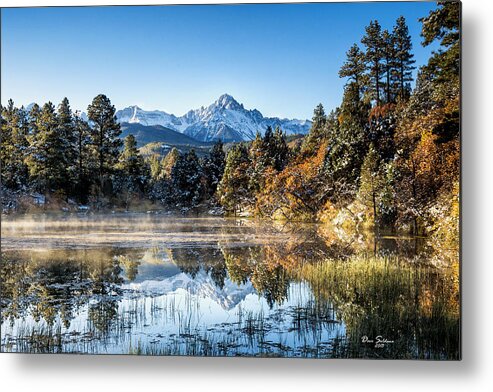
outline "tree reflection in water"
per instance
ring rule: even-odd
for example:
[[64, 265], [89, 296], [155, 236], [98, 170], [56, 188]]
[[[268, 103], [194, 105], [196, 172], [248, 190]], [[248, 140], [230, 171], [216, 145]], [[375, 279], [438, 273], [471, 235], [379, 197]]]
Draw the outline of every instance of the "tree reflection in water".
[[[37, 352], [116, 352], [146, 354], [313, 356], [320, 357], [430, 358], [456, 359], [459, 355], [459, 309], [458, 264], [434, 267], [432, 250], [412, 239], [382, 238], [375, 249], [372, 237], [339, 235], [321, 226], [307, 225], [260, 225], [243, 221], [237, 225], [225, 225], [218, 234], [219, 241], [203, 244], [164, 244], [151, 250], [116, 248], [4, 252], [0, 272], [2, 288], [2, 350]], [[278, 233], [283, 240], [266, 244], [250, 244], [238, 241], [236, 237], [273, 235]], [[379, 335], [391, 341], [378, 348], [371, 341]], [[174, 265], [174, 272], [165, 272], [164, 265]], [[236, 236], [232, 241], [226, 234], [232, 233]]]

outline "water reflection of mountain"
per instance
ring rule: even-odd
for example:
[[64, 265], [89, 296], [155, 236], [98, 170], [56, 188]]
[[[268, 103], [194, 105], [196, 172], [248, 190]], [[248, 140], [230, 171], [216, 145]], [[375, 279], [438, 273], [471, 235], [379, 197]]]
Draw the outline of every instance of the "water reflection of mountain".
[[221, 305], [224, 310], [230, 310], [246, 298], [247, 295], [256, 292], [251, 282], [239, 285], [226, 278], [222, 287], [218, 286], [207, 272], [200, 270], [193, 278], [188, 274], [182, 272], [162, 280], [145, 280], [137, 282], [132, 282], [121, 286], [125, 290], [129, 290], [146, 295], [155, 296], [169, 294], [175, 292], [179, 289], [184, 289], [191, 294], [199, 296], [203, 298], [208, 298]]
[[228, 276], [224, 256], [219, 247], [197, 247], [169, 248], [164, 250], [146, 251], [139, 263], [138, 272], [134, 280], [123, 286], [122, 288], [140, 292], [145, 295], [157, 296], [174, 292], [180, 288], [187, 290], [190, 294], [208, 298], [218, 303], [225, 309], [229, 310], [241, 301], [249, 294], [256, 292], [251, 282], [234, 282]]

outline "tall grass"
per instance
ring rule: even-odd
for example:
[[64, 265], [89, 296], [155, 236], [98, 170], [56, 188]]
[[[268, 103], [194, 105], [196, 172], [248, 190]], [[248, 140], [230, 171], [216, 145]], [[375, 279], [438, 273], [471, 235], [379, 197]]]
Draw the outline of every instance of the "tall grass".
[[[460, 329], [458, 288], [454, 279], [454, 268], [437, 268], [431, 265], [406, 261], [394, 256], [376, 257], [354, 256], [346, 261], [328, 260], [319, 263], [303, 265], [297, 272], [298, 278], [306, 280], [311, 286], [317, 302], [333, 304], [337, 318], [344, 321], [347, 331], [344, 356], [357, 357], [414, 358], [455, 359], [459, 358], [459, 329]], [[372, 341], [378, 336], [394, 341], [376, 350], [374, 344], [361, 342], [365, 335]]]

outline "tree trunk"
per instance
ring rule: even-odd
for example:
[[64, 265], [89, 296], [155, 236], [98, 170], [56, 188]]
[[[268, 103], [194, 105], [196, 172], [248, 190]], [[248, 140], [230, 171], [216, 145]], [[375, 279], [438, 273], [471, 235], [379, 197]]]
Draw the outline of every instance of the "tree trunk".
[[100, 186], [99, 195], [101, 195], [103, 191], [103, 164], [104, 160], [103, 155], [103, 143], [104, 145], [103, 138], [104, 134], [102, 125], [99, 125], [100, 129], [99, 151], [99, 178]]
[[[415, 204], [416, 202], [417, 193], [415, 181], [416, 183], [416, 171], [414, 161], [412, 161], [412, 170], [413, 175], [412, 184], [413, 200], [415, 212], [417, 209]], [[417, 236], [418, 234], [418, 228], [417, 217], [415, 214], [413, 217], [414, 231], [414, 235]]]
[[402, 60], [401, 62], [400, 73], [401, 95], [401, 99], [404, 99], [404, 66]]
[[372, 199], [373, 205], [374, 223], [374, 230], [376, 234], [377, 232], [377, 216], [376, 201], [376, 197], [375, 192], [376, 191], [372, 190]]
[[82, 203], [82, 198], [83, 200], [82, 194], [82, 190], [83, 186], [82, 182], [83, 174], [82, 172], [83, 168], [83, 160], [82, 156], [83, 144], [82, 135], [79, 131], [79, 141], [78, 145], [79, 149], [79, 157], [78, 184], [78, 194], [79, 202]]
[[380, 77], [379, 72], [378, 62], [375, 67], [376, 88], [376, 102], [378, 107], [380, 103], [380, 97], [379, 92], [380, 88], [379, 75]]
[[390, 59], [388, 58], [385, 60], [387, 61], [386, 78], [386, 87], [387, 103], [389, 103], [391, 102], [390, 83], [390, 76], [391, 68], [388, 64]]

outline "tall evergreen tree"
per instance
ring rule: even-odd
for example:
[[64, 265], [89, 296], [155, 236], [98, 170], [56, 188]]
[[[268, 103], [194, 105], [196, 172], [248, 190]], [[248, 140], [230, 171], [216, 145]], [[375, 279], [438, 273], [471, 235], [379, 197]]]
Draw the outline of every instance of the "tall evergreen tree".
[[[251, 142], [249, 149], [249, 153], [250, 159], [255, 160], [258, 155], [262, 154], [263, 146], [263, 138], [259, 130], [258, 132], [257, 130], [255, 139]], [[271, 129], [269, 126], [266, 131], [269, 131], [269, 127]]]
[[204, 160], [203, 169], [207, 182], [207, 192], [209, 196], [214, 195], [221, 180], [224, 172], [225, 162], [225, 155], [222, 141], [218, 140], [213, 147], [208, 157]]
[[371, 111], [369, 118], [365, 126], [365, 132], [369, 141], [373, 144], [381, 160], [388, 162], [394, 158], [396, 152], [395, 145], [395, 140], [396, 117], [395, 108], [390, 106], [383, 106], [385, 107], [376, 108]]
[[276, 127], [273, 138], [274, 141], [273, 144], [274, 147], [272, 152], [273, 154], [273, 165], [274, 169], [278, 171], [282, 171], [288, 163], [289, 157], [289, 148], [287, 144], [286, 145], [285, 135], [279, 127]]
[[320, 104], [322, 103], [318, 104], [314, 111], [314, 114], [312, 119], [314, 128], [318, 128], [319, 129], [323, 128], [326, 122], [326, 115], [325, 110], [322, 104]]
[[430, 12], [428, 16], [420, 19], [422, 23], [422, 28], [423, 46], [427, 46], [436, 40], [440, 41], [441, 47], [446, 49], [440, 49], [433, 54], [425, 68], [426, 72], [433, 78], [436, 78], [438, 82], [442, 82], [450, 80], [456, 81], [459, 77], [460, 63], [460, 20], [461, 4], [457, 1], [439, 1], [437, 9]]
[[[422, 26], [423, 45], [427, 46], [436, 41], [440, 42], [440, 49], [433, 52], [427, 64], [421, 68], [418, 77], [420, 91], [425, 92], [431, 98], [426, 102], [433, 102], [432, 108], [442, 107], [445, 112], [443, 117], [433, 128], [433, 134], [437, 136], [436, 143], [458, 142], [460, 130], [460, 23], [461, 3], [454, 1], [440, 1], [436, 10], [430, 12], [428, 16], [420, 19]], [[420, 100], [420, 106], [425, 107], [424, 103]]]
[[41, 113], [41, 109], [37, 103], [34, 103], [29, 112], [28, 117], [28, 121], [29, 133], [31, 136], [37, 133], [38, 132], [37, 125], [39, 117]]
[[383, 54], [383, 60], [384, 58], [383, 66], [385, 78], [385, 99], [387, 103], [394, 102], [394, 98], [393, 85], [392, 81], [396, 65], [395, 52], [395, 39], [393, 34], [389, 33], [389, 30], [384, 30], [382, 34]]
[[49, 101], [43, 107], [35, 123], [35, 132], [29, 135], [29, 154], [26, 158], [30, 176], [33, 181], [34, 188], [45, 193], [62, 189], [66, 178], [66, 160], [63, 135], [60, 131], [59, 125], [54, 105]]
[[123, 150], [120, 155], [117, 167], [122, 170], [125, 176], [136, 177], [143, 175], [144, 162], [142, 156], [141, 156], [137, 147], [137, 142], [134, 135], [130, 134], [125, 137]]
[[178, 205], [186, 208], [198, 206], [204, 197], [204, 188], [202, 180], [202, 172], [198, 157], [193, 149], [183, 156], [180, 156], [172, 170], [171, 177], [171, 182], [174, 192], [174, 198]]
[[158, 156], [152, 156], [149, 160], [152, 184], [151, 191], [151, 198], [160, 201], [161, 204], [168, 205], [176, 204], [175, 195], [176, 188], [175, 190], [172, 183], [172, 174], [175, 169], [174, 169], [180, 159], [181, 154], [174, 146], [166, 155], [164, 158], [159, 159]]
[[393, 229], [396, 217], [394, 183], [394, 169], [393, 162], [386, 163], [380, 159], [380, 154], [373, 142], [370, 146], [362, 164], [358, 194], [359, 200], [372, 212], [374, 229], [376, 233], [382, 228]]
[[5, 169], [7, 163], [8, 155], [6, 151], [6, 147], [10, 144], [10, 127], [6, 119], [6, 108], [0, 105], [0, 113], [1, 111], [0, 120], [0, 171], [1, 169], [0, 175], [1, 183], [5, 188], [8, 174]]
[[99, 179], [99, 192], [103, 192], [103, 184], [105, 176], [111, 173], [119, 157], [119, 152], [122, 142], [118, 137], [121, 133], [120, 125], [116, 120], [115, 113], [115, 109], [109, 98], [102, 94], [94, 98], [92, 102], [88, 107], [88, 118], [92, 123], [91, 132], [91, 136], [93, 148], [93, 152], [97, 161], [97, 168]]
[[355, 196], [358, 184], [362, 162], [367, 152], [369, 142], [366, 127], [368, 120], [370, 105], [359, 98], [357, 91], [350, 86], [346, 86], [342, 103], [339, 113], [337, 126], [331, 127], [329, 139], [330, 143], [329, 148], [324, 165], [324, 173], [332, 191], [329, 197], [333, 203], [343, 204], [352, 200]]
[[74, 150], [75, 154], [73, 162], [75, 174], [74, 176], [75, 180], [75, 189], [79, 202], [85, 202], [87, 198], [88, 192], [87, 190], [90, 182], [88, 177], [89, 157], [90, 152], [89, 150], [91, 130], [88, 123], [82, 119], [79, 112], [76, 113], [72, 121], [74, 121], [73, 130], [75, 137], [75, 148]]
[[384, 55], [383, 50], [384, 46], [382, 36], [381, 26], [377, 20], [370, 22], [370, 25], [366, 27], [366, 34], [361, 41], [366, 46], [365, 58], [370, 79], [370, 90], [371, 98], [375, 100], [377, 105], [379, 105], [381, 101], [381, 96], [380, 96], [382, 84], [381, 80], [384, 72], [383, 65], [383, 59]]
[[273, 169], [277, 172], [282, 171], [288, 162], [289, 150], [282, 131], [278, 126], [274, 132], [272, 127], [268, 126], [262, 138], [258, 132], [256, 138], [250, 145], [249, 153], [251, 164], [248, 169], [248, 174], [250, 179], [249, 184], [249, 189], [252, 195], [256, 195], [260, 190], [264, 189], [267, 181], [269, 181], [269, 173]]
[[344, 78], [344, 77], [348, 78], [349, 83], [355, 83], [358, 89], [358, 91], [362, 91], [364, 88], [365, 70], [366, 72], [365, 56], [357, 44], [354, 44], [346, 53], [347, 58], [345, 63], [342, 66], [339, 72], [339, 77]]
[[228, 211], [235, 213], [240, 209], [250, 204], [249, 181], [248, 169], [251, 165], [249, 157], [248, 151], [243, 144], [236, 144], [227, 153], [224, 174], [218, 188], [218, 195], [221, 205]]
[[263, 175], [269, 163], [269, 158], [266, 153], [264, 147], [264, 139], [270, 140], [272, 135], [272, 129], [269, 125], [266, 130], [264, 137], [261, 136], [260, 132], [256, 132], [256, 137], [251, 144], [248, 152], [249, 156], [249, 160], [251, 163], [247, 169], [249, 180], [248, 186], [249, 192], [255, 195], [264, 185], [264, 180]]
[[76, 134], [74, 128], [74, 121], [73, 114], [70, 107], [69, 100], [65, 97], [59, 105], [57, 110], [58, 132], [61, 142], [62, 153], [64, 154], [63, 160], [65, 164], [64, 169], [66, 173], [64, 188], [68, 191], [71, 191], [70, 186], [73, 181], [76, 174], [76, 138]]
[[410, 82], [412, 82], [412, 72], [415, 68], [414, 63], [415, 63], [414, 56], [411, 52], [412, 50], [412, 43], [408, 28], [404, 17], [400, 16], [397, 20], [392, 34], [394, 42], [395, 58], [395, 67], [393, 79], [395, 81], [397, 93], [401, 99], [408, 99], [410, 95]]
[[128, 210], [131, 201], [144, 193], [146, 182], [146, 177], [144, 174], [145, 168], [144, 161], [137, 148], [137, 143], [135, 138], [132, 134], [125, 136], [123, 149], [120, 154], [118, 162], [116, 166], [116, 174], [113, 178], [113, 182], [114, 192], [117, 196], [119, 201], [123, 203]]
[[28, 130], [29, 132], [27, 115], [23, 107], [19, 109], [15, 107], [13, 101], [9, 99], [7, 107], [1, 107], [1, 147], [0, 156], [2, 167], [2, 184], [8, 188], [17, 190], [23, 187], [27, 181], [27, 168], [24, 162], [28, 145], [27, 140]]
[[315, 153], [322, 139], [327, 136], [326, 127], [327, 117], [323, 106], [321, 103], [316, 106], [312, 119], [312, 125], [309, 134], [305, 138], [302, 148], [302, 153], [306, 155], [310, 155]]

